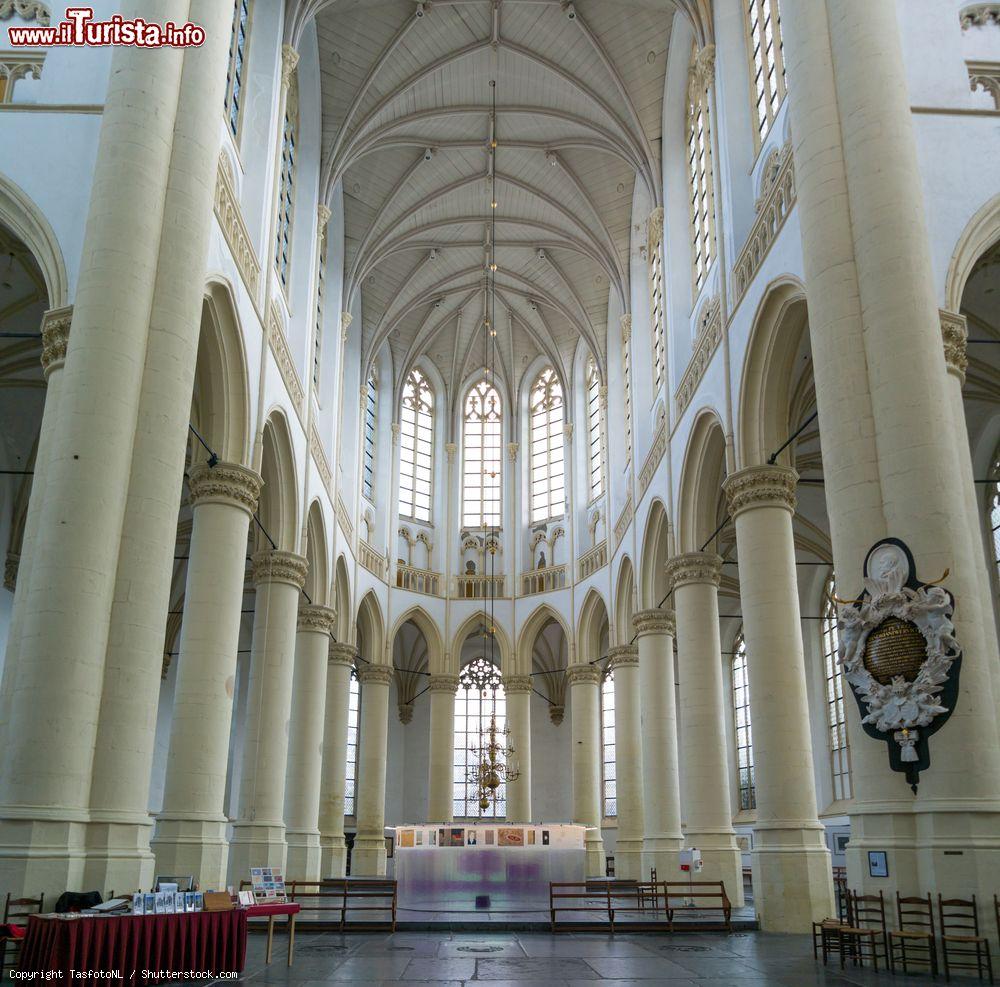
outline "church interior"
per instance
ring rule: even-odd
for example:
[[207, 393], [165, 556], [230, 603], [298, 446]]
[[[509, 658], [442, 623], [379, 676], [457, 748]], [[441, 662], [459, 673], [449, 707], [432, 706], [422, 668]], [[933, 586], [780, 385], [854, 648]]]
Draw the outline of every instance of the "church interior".
[[[43, 32], [78, 20], [51, 0], [0, 1], [0, 668], [0, 939], [5, 967], [41, 971], [64, 948], [59, 930], [117, 922], [240, 922], [251, 935], [244, 976], [388, 981], [622, 981], [907, 984], [940, 972], [992, 981], [1000, 946], [1000, 5], [948, 0], [93, 0], [93, 24], [188, 25], [188, 44], [67, 43]], [[57, 902], [93, 892], [124, 910], [65, 922]]]

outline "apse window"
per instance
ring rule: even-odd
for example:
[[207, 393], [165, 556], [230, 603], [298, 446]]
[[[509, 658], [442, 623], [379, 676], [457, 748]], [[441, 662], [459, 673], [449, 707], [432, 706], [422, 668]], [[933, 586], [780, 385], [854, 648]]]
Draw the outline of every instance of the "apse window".
[[695, 68], [696, 59], [693, 54], [688, 96], [687, 127], [690, 214], [692, 237], [692, 271], [695, 296], [699, 293], [704, 285], [715, 254], [713, 165], [708, 94], [708, 83]]
[[845, 683], [842, 665], [838, 662], [839, 640], [837, 611], [831, 597], [834, 592], [834, 586], [832, 578], [827, 584], [822, 615], [821, 627], [827, 708], [828, 742], [831, 766], [833, 800], [851, 799], [852, 795], [852, 785], [845, 702]]
[[588, 440], [589, 499], [592, 501], [604, 494], [604, 476], [600, 377], [594, 357], [590, 355], [586, 367], [586, 389]]
[[[505, 694], [499, 670], [485, 658], [477, 658], [467, 665], [460, 676], [460, 684], [456, 692], [453, 779], [453, 813], [456, 818], [503, 818], [506, 814], [506, 786], [502, 781], [485, 808], [481, 805], [482, 793], [477, 779], [486, 748], [490, 743], [490, 723], [495, 717], [498, 740], [503, 737], [506, 724], [506, 705]], [[506, 744], [500, 743], [496, 754], [498, 763], [506, 764]]]
[[465, 399], [463, 441], [463, 526], [471, 528], [500, 526], [502, 507], [502, 401], [496, 389], [483, 378], [470, 389]]
[[318, 403], [320, 400], [319, 388], [322, 357], [323, 327], [324, 317], [326, 282], [327, 238], [325, 229], [321, 228], [319, 237], [317, 268], [315, 317], [313, 351], [313, 368], [312, 375], [314, 395]]
[[360, 684], [356, 671], [352, 668], [350, 680], [347, 733], [344, 809], [345, 816], [356, 816], [357, 774], [360, 707]]
[[564, 443], [564, 407], [562, 386], [554, 370], [550, 367], [542, 371], [536, 380], [530, 394], [531, 461], [530, 466], [530, 518], [532, 523], [563, 516], [565, 509]]
[[407, 376], [403, 391], [400, 428], [399, 510], [401, 515], [426, 523], [431, 521], [432, 468], [433, 464], [433, 418], [434, 396], [428, 380], [419, 370], [414, 369]]
[[735, 731], [736, 764], [738, 779], [739, 805], [740, 810], [751, 810], [756, 808], [756, 802], [750, 702], [747, 659], [745, 640], [741, 631], [736, 638], [732, 668], [732, 701]]
[[364, 432], [363, 471], [363, 494], [370, 502], [374, 502], [375, 457], [376, 441], [376, 423], [378, 392], [377, 378], [373, 374], [368, 377], [366, 387]]
[[225, 102], [225, 112], [229, 128], [234, 138], [238, 138], [242, 113], [247, 44], [249, 36], [251, 0], [236, 0], [227, 74]]
[[287, 288], [289, 273], [295, 201], [297, 158], [298, 106], [297, 76], [293, 72], [286, 99], [286, 108], [283, 122], [278, 199], [277, 229], [275, 247], [275, 266], [282, 285]]
[[650, 299], [651, 311], [654, 391], [659, 391], [665, 375], [665, 309], [663, 273], [662, 236], [657, 236], [649, 243], [650, 271]]
[[780, 28], [780, 10], [778, 0], [745, 0], [745, 19], [756, 124], [756, 140], [758, 149], [770, 131], [786, 91], [786, 84]]
[[605, 818], [617, 817], [616, 774], [615, 709], [614, 676], [613, 670], [604, 675], [601, 686], [602, 771], [602, 811]]
[[630, 332], [626, 331], [623, 333], [622, 354], [622, 362], [623, 384], [625, 458], [626, 464], [632, 460], [632, 404], [631, 371]]
[[991, 530], [992, 542], [995, 565], [998, 579], [1000, 579], [1000, 456], [994, 461], [993, 472], [994, 479], [992, 485], [992, 491], [990, 499], [990, 505], [989, 522]]

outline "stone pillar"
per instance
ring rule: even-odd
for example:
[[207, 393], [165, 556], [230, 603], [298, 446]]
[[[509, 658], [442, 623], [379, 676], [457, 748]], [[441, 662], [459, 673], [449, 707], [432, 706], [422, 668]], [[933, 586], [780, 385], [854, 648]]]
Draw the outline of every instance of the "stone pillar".
[[369, 876], [384, 875], [386, 871], [386, 852], [384, 838], [384, 816], [387, 752], [388, 701], [392, 672], [390, 668], [380, 665], [366, 665], [361, 670], [361, 708], [358, 775], [356, 800], [357, 808], [357, 831], [352, 854], [351, 876]]
[[[818, 407], [823, 437], [824, 473], [839, 595], [850, 599], [860, 591], [863, 558], [874, 541], [891, 535], [910, 545], [920, 577], [933, 580], [950, 568], [946, 586], [956, 596], [955, 635], [963, 648], [959, 695], [949, 721], [931, 740], [932, 767], [921, 775], [919, 793], [914, 799], [902, 774], [890, 771], [885, 745], [863, 734], [854, 702], [847, 702], [854, 795], [847, 863], [851, 887], [922, 894], [926, 888], [989, 902], [1000, 877], [995, 835], [1000, 829], [1000, 744], [990, 666], [999, 658], [988, 642], [979, 598], [988, 577], [983, 552], [967, 514], [973, 477], [963, 469], [953, 430], [940, 422], [949, 404], [923, 191], [895, 4], [823, 3], [789, 5], [782, 11], [795, 146], [796, 180]], [[866, 863], [868, 849], [887, 851], [889, 878], [871, 879]], [[960, 843], [962, 856], [943, 855]]]
[[152, 843], [158, 873], [199, 875], [202, 888], [225, 887], [228, 852], [225, 798], [240, 627], [244, 596], [248, 526], [256, 506], [262, 482], [258, 474], [237, 464], [219, 463], [216, 467], [196, 466], [189, 473], [192, 526], [182, 622], [163, 802]]
[[677, 625], [678, 669], [682, 714], [681, 753], [685, 766], [683, 797], [686, 847], [700, 849], [703, 861], [702, 880], [723, 880], [732, 903], [741, 907], [744, 902], [741, 858], [732, 824], [729, 770], [725, 723], [728, 706], [724, 692], [718, 605], [722, 560], [717, 554], [696, 552], [676, 556], [668, 561], [665, 569], [673, 591]]
[[811, 931], [812, 923], [834, 914], [831, 858], [825, 843], [825, 829], [818, 819], [792, 521], [798, 476], [793, 469], [771, 465], [751, 467], [732, 474], [724, 482], [729, 514], [735, 521], [740, 572], [744, 575], [740, 587], [753, 728], [757, 822], [754, 828], [753, 867], [754, 903], [764, 932], [804, 933]]
[[[614, 675], [617, 815], [618, 829], [615, 851], [615, 876], [619, 878], [642, 879], [642, 859], [644, 818], [643, 797], [643, 741], [641, 729], [639, 654], [635, 645], [623, 645], [609, 649], [609, 668]], [[600, 747], [597, 762], [601, 762]]]
[[[157, 265], [183, 56], [182, 49], [121, 47], [112, 52], [66, 360], [46, 468], [33, 479], [44, 493], [30, 571], [18, 599], [20, 635], [17, 677], [11, 693], [6, 738], [0, 750], [0, 886], [15, 894], [57, 893], [80, 886], [109, 622]], [[121, 14], [159, 22], [187, 20], [188, 0], [128, 0]]]
[[594, 665], [588, 664], [570, 664], [566, 672], [570, 690], [573, 789], [573, 822], [586, 826], [586, 872], [588, 877], [603, 877], [605, 873], [605, 857], [601, 829], [602, 822], [600, 715], [599, 695], [600, 675]]
[[344, 831], [347, 744], [349, 719], [350, 681], [357, 653], [353, 645], [331, 642], [328, 651], [328, 666], [327, 673], [320, 816], [321, 869], [322, 877], [344, 877], [346, 868], [346, 847]]
[[531, 711], [532, 679], [527, 675], [505, 677], [503, 681], [506, 700], [506, 721], [516, 755], [520, 774], [517, 780], [507, 783], [506, 790], [507, 803], [506, 818], [512, 822], [532, 822], [531, 771]]
[[305, 583], [307, 559], [289, 551], [269, 550], [253, 555], [253, 576], [256, 591], [245, 740], [239, 790], [239, 814], [233, 825], [228, 884], [236, 885], [248, 878], [251, 867], [284, 868], [286, 860], [285, 828], [283, 814], [299, 595]]
[[650, 609], [635, 614], [633, 622], [638, 639], [639, 682], [641, 698], [642, 766], [644, 829], [642, 856], [642, 873], [645, 877], [652, 868], [656, 868], [658, 880], [678, 880], [680, 875], [678, 854], [683, 845], [681, 822], [673, 642], [676, 630], [674, 614], [670, 610]]
[[429, 682], [430, 698], [430, 724], [428, 802], [428, 821], [450, 823], [453, 819], [453, 795], [454, 735], [455, 699], [459, 681], [457, 675], [431, 675]]
[[285, 791], [285, 822], [288, 851], [285, 872], [286, 879], [315, 881], [321, 878], [321, 863], [319, 817], [328, 653], [335, 612], [326, 606], [310, 605], [299, 607], [298, 617]]
[[84, 886], [104, 889], [149, 887], [154, 875], [149, 841], [152, 824], [148, 807], [163, 656], [163, 644], [174, 565], [178, 514], [188, 442], [188, 423], [198, 352], [209, 236], [214, 227], [213, 206], [221, 135], [216, 107], [223, 101], [232, 13], [212, 0], [193, 0], [190, 17], [205, 28], [205, 44], [185, 52], [156, 275], [142, 383], [111, 615], [92, 782]]

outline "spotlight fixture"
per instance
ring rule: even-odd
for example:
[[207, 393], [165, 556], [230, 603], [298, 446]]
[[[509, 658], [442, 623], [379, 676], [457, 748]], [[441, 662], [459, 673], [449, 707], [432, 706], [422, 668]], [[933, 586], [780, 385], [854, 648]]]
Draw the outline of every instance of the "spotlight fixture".
[[436, 153], [436, 149], [432, 147], [427, 147], [424, 152], [424, 161], [430, 161], [434, 157]]
[[421, 18], [425, 16], [425, 4], [424, 0], [417, 0], [415, 14], [416, 18]]
[[495, 262], [491, 262], [489, 266], [489, 268], [491, 272], [495, 272], [497, 270], [498, 266]]
[[546, 253], [544, 248], [538, 248], [536, 255], [538, 260], [542, 261], [546, 259]]
[[491, 208], [495, 209], [498, 207], [498, 203], [496, 200], [492, 200], [491, 203]]
[[551, 167], [556, 167], [558, 164], [558, 158], [554, 151], [546, 151], [546, 159]]
[[566, 15], [569, 20], [576, 20], [576, 12], [574, 4], [572, 2], [564, 3], [563, 9]]

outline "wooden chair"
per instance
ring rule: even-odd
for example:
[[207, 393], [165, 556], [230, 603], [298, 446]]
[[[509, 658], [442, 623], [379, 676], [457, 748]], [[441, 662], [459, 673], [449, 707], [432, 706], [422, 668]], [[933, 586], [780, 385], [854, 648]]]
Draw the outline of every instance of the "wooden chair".
[[[41, 914], [43, 908], [44, 894], [40, 894], [38, 898], [14, 898], [8, 891], [5, 901], [3, 920], [2, 926], [27, 924], [27, 918], [34, 914]], [[8, 945], [12, 947], [15, 958], [22, 945], [23, 939], [5, 935], [0, 935], [0, 979], [3, 979]], [[13, 921], [21, 918], [23, 922]]]
[[850, 892], [850, 924], [841, 926], [838, 933], [841, 968], [844, 968], [846, 956], [850, 955], [856, 965], [864, 966], [864, 962], [867, 957], [871, 958], [874, 970], [878, 972], [878, 960], [880, 949], [887, 968], [889, 967], [888, 952], [888, 940], [883, 895], [880, 890], [877, 895], [859, 895], [855, 892]]
[[[908, 974], [908, 962], [916, 962], [929, 965], [932, 976], [937, 976], [938, 970], [934, 917], [931, 895], [903, 897], [896, 891], [897, 929], [889, 931], [889, 962], [891, 971], [895, 973], [898, 952], [904, 974]], [[917, 956], [912, 955], [915, 949]]]
[[[982, 981], [984, 969], [990, 984], [994, 983], [988, 939], [980, 934], [975, 894], [971, 899], [945, 899], [938, 894], [938, 907], [944, 968], [946, 981], [950, 981], [951, 969], [976, 970], [978, 978]], [[974, 956], [975, 962], [970, 962]]]
[[657, 872], [655, 868], [651, 868], [650, 873], [650, 879], [648, 883], [640, 883], [637, 885], [638, 895], [638, 902], [640, 910], [644, 910], [647, 904], [651, 904], [654, 911], [657, 910], [659, 897], [657, 882]]
[[841, 930], [847, 925], [836, 918], [826, 918], [819, 922], [812, 922], [812, 935], [814, 959], [818, 959], [821, 950], [824, 966], [830, 953], [839, 953], [842, 942]]

